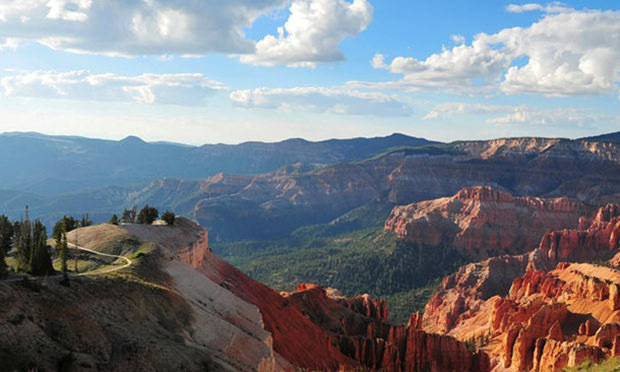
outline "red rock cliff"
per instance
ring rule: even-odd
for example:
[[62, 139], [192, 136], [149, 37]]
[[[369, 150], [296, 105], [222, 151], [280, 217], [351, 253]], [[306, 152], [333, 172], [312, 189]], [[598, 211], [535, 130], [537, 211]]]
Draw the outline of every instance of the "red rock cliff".
[[300, 285], [298, 290], [286, 295], [290, 302], [313, 322], [326, 330], [344, 354], [362, 363], [367, 367], [375, 370], [396, 371], [490, 371], [489, 359], [486, 354], [479, 352], [470, 352], [464, 344], [451, 337], [428, 333], [422, 330], [419, 314], [411, 314], [408, 325], [391, 325], [386, 322], [385, 302], [381, 300], [374, 300], [366, 294], [352, 299], [345, 299], [340, 296], [329, 295], [320, 287], [312, 285]]
[[585, 207], [577, 201], [566, 197], [551, 199], [532, 197], [515, 197], [508, 193], [486, 186], [464, 187], [454, 196], [395, 207], [385, 224], [385, 229], [393, 231], [402, 239], [428, 245], [440, 245], [454, 248], [469, 259], [480, 259], [503, 254], [517, 254], [524, 253], [536, 247], [542, 236], [546, 231], [567, 228], [574, 228], [578, 226], [580, 216], [585, 213]]
[[[451, 335], [464, 341], [477, 334], [489, 334], [492, 342], [482, 349], [488, 352], [494, 364], [501, 363], [504, 367], [517, 370], [554, 371], [590, 359], [596, 361], [620, 353], [620, 293], [620, 274], [617, 270], [578, 261], [602, 262], [608, 260], [610, 267], [618, 264], [620, 237], [620, 206], [609, 205], [599, 209], [591, 218], [582, 218], [579, 228], [556, 231], [545, 234], [537, 248], [526, 255], [496, 257], [483, 262], [466, 265], [456, 273], [445, 278], [441, 290], [427, 303], [423, 323], [425, 329]], [[511, 286], [507, 287], [506, 282], [513, 277]]]
[[274, 350], [294, 365], [313, 370], [326, 370], [353, 369], [365, 366], [371, 369], [397, 371], [490, 371], [488, 356], [483, 353], [471, 353], [464, 344], [451, 337], [428, 334], [421, 330], [419, 318], [413, 314], [409, 326], [394, 326], [387, 323], [387, 307], [384, 300], [376, 300], [365, 294], [354, 298], [345, 298], [333, 290], [331, 298], [322, 287], [310, 284], [300, 285], [296, 292], [282, 295], [253, 280], [212, 253], [208, 246], [207, 235], [204, 231], [197, 233], [196, 241], [186, 247], [177, 250], [177, 256], [217, 283], [246, 301], [253, 304], [260, 310], [265, 329], [272, 334]]

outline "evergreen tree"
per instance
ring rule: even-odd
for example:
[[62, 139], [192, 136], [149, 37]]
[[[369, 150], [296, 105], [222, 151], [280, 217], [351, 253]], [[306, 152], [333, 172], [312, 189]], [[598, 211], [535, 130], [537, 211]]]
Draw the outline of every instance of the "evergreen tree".
[[53, 274], [54, 272], [48, 245], [47, 244], [47, 235], [45, 226], [41, 222], [40, 220], [36, 220], [32, 229], [31, 250], [29, 260], [29, 271], [31, 274], [40, 276]]
[[82, 216], [80, 224], [81, 227], [91, 226], [92, 225], [92, 221], [90, 218], [88, 213], [84, 214], [86, 215], [82, 215]]
[[0, 251], [0, 279], [5, 278], [7, 275], [8, 270], [7, 267], [5, 260], [5, 253], [2, 251]]
[[163, 213], [161, 217], [163, 221], [164, 221], [169, 225], [173, 225], [176, 219], [176, 217], [174, 213], [170, 211], [167, 211]]
[[75, 218], [71, 216], [67, 217], [66, 215], [56, 223], [53, 228], [52, 236], [56, 242], [59, 242], [61, 237], [62, 233], [66, 233], [71, 231], [79, 227], [79, 221]]
[[61, 263], [61, 270], [65, 277], [66, 278], [68, 269], [67, 271], [68, 250], [68, 246], [66, 233], [63, 233], [62, 235], [59, 254]]
[[68, 257], [67, 256], [68, 252], [67, 233], [65, 226], [62, 220], [54, 227], [57, 234], [54, 238], [56, 243], [56, 249], [58, 253], [61, 263], [61, 270], [64, 275], [66, 280], [67, 266], [67, 261]]
[[4, 254], [8, 253], [11, 249], [13, 238], [13, 224], [9, 221], [8, 217], [4, 215], [0, 215], [0, 253]]
[[147, 204], [140, 212], [138, 215], [137, 219], [137, 223], [142, 224], [152, 224], [158, 217], [159, 213], [157, 209], [153, 207], [152, 207]]
[[11, 248], [11, 244], [13, 236], [13, 226], [6, 216], [2, 215], [0, 217], [0, 278], [6, 277], [7, 273], [7, 266], [5, 260], [6, 253], [8, 253]]
[[123, 212], [122, 216], [121, 221], [125, 223], [135, 223], [136, 221], [137, 211], [137, 207], [135, 206], [131, 209], [125, 209]]
[[118, 225], [119, 223], [119, 219], [117, 215], [115, 214], [113, 214], [113, 215], [108, 222], [109, 223], [114, 225]]
[[14, 241], [16, 250], [16, 256], [20, 268], [25, 271], [30, 271], [29, 262], [30, 264], [30, 257], [32, 249], [32, 224], [29, 218], [29, 209], [26, 205], [25, 218], [21, 219], [19, 223], [15, 228], [15, 237]]

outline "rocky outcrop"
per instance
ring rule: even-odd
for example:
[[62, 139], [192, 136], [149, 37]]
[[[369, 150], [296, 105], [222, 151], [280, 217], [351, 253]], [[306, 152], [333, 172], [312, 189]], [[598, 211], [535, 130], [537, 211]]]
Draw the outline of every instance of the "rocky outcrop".
[[536, 250], [531, 266], [549, 270], [562, 261], [585, 262], [610, 260], [617, 253], [620, 246], [620, 205], [610, 204], [599, 209], [591, 219], [583, 218], [580, 223], [580, 229], [566, 229], [545, 234]]
[[402, 239], [425, 245], [448, 247], [452, 248], [471, 261], [504, 254], [520, 254], [534, 249], [546, 231], [568, 228], [577, 228], [579, 219], [586, 211], [585, 206], [576, 200], [564, 197], [551, 199], [546, 199], [535, 197], [514, 197], [510, 193], [486, 186], [464, 187], [455, 196], [395, 207], [385, 224], [385, 229], [395, 232]]
[[388, 313], [387, 302], [382, 299], [375, 299], [366, 294], [351, 298], [341, 297], [336, 298], [339, 302], [350, 310], [363, 315], [367, 317], [377, 319], [386, 322], [388, 321]]
[[[562, 287], [558, 280], [545, 274], [548, 270], [565, 268], [569, 261], [599, 262], [609, 260], [613, 266], [620, 257], [613, 257], [620, 252], [620, 206], [608, 205], [599, 209], [590, 217], [582, 216], [579, 220], [579, 227], [574, 229], [565, 229], [544, 234], [537, 248], [526, 254], [511, 256], [500, 256], [462, 266], [457, 272], [444, 278], [440, 292], [436, 293], [426, 306], [424, 316], [425, 329], [439, 332], [448, 333], [460, 322], [469, 319], [472, 315], [470, 310], [479, 308], [483, 301], [497, 295], [504, 296], [510, 294], [511, 298], [527, 297], [531, 293], [539, 291], [550, 299], [561, 295]], [[598, 283], [596, 277], [589, 277], [578, 283], [583, 288], [574, 288], [575, 292], [601, 299], [608, 298], [608, 306], [615, 310], [619, 309], [620, 297], [616, 284], [609, 282]]]
[[458, 272], [445, 278], [440, 292], [436, 293], [426, 306], [423, 324], [425, 330], [451, 335], [461, 340], [468, 340], [473, 336], [487, 332], [503, 346], [487, 349], [494, 363], [501, 363], [504, 367], [518, 370], [551, 371], [578, 363], [586, 359], [600, 360], [619, 352], [620, 308], [620, 273], [613, 269], [582, 262], [602, 262], [611, 267], [617, 266], [619, 260], [620, 228], [620, 206], [608, 205], [601, 208], [590, 217], [581, 217], [578, 228], [547, 232], [536, 249], [524, 255], [498, 257], [461, 267]]
[[[577, 365], [587, 359], [599, 361], [618, 353], [620, 346], [620, 311], [615, 309], [616, 285], [620, 283], [620, 272], [610, 268], [584, 263], [574, 263], [560, 262], [555, 269], [548, 272], [532, 270], [515, 279], [506, 296], [495, 296], [475, 302], [462, 299], [471, 304], [467, 311], [461, 313], [446, 333], [462, 340], [470, 339], [472, 332], [489, 332], [492, 341], [498, 342], [502, 346], [485, 349], [494, 363], [500, 363], [506, 369], [534, 371], [554, 371], [564, 367]], [[451, 298], [452, 292], [448, 291], [436, 296], [427, 304], [427, 311], [450, 312], [452, 302], [441, 304], [443, 300]], [[424, 322], [425, 329], [432, 329], [428, 322]]]
[[525, 254], [520, 256], [506, 256], [494, 257], [482, 262], [469, 264], [461, 267], [457, 272], [446, 277], [442, 281], [441, 290], [434, 295], [425, 307], [423, 322], [425, 329], [434, 332], [448, 333], [458, 324], [471, 316], [471, 311], [476, 311], [484, 301], [496, 295], [507, 295], [511, 287], [513, 280], [524, 273], [529, 259]]
[[318, 285], [299, 285], [296, 291], [285, 294], [286, 298], [315, 324], [328, 331], [329, 337], [339, 345], [339, 349], [347, 356], [374, 370], [399, 371], [490, 371], [489, 360], [485, 353], [469, 351], [465, 344], [451, 337], [427, 333], [421, 329], [421, 320], [419, 314], [411, 314], [408, 325], [391, 325], [386, 322], [387, 313], [376, 311], [377, 307], [385, 309], [383, 301], [372, 300], [369, 296], [365, 295], [348, 300], [330, 295]]

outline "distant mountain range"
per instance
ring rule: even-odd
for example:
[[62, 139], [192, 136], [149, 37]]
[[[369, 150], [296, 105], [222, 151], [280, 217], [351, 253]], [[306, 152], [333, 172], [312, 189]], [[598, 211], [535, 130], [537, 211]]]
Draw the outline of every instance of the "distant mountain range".
[[[445, 144], [399, 134], [384, 137], [314, 142], [292, 139], [276, 143], [249, 142], [237, 145], [207, 145], [196, 147], [166, 143], [147, 143], [134, 136], [116, 141], [25, 133], [0, 134], [0, 171], [7, 176], [0, 178], [0, 212], [16, 218], [22, 213], [26, 204], [30, 205], [31, 213], [49, 224], [64, 214], [78, 215], [89, 212], [96, 222], [107, 220], [112, 213], [120, 213], [123, 208], [148, 203], [162, 210], [169, 209], [197, 220], [212, 230], [214, 238], [227, 239], [281, 237], [302, 226], [325, 223], [372, 202], [378, 202], [384, 207], [374, 208], [384, 214], [389, 212], [389, 206], [452, 195], [462, 187], [474, 185], [490, 185], [518, 195], [551, 196], [573, 196], [587, 203], [615, 200], [620, 194], [620, 144], [614, 142], [620, 135], [615, 133], [584, 139], [517, 138], [482, 141], [461, 141]], [[588, 142], [609, 142], [594, 146]]]
[[249, 142], [236, 145], [215, 144], [196, 147], [169, 143], [148, 143], [136, 137], [130, 136], [120, 141], [116, 141], [64, 136], [52, 136], [35, 133], [5, 133], [0, 136], [0, 174], [0, 189], [15, 190], [43, 195], [56, 195], [105, 186], [125, 186], [139, 184], [162, 178], [202, 179], [220, 172], [236, 174], [258, 174], [272, 171], [280, 167], [298, 162], [316, 166], [359, 160], [394, 146], [412, 146], [434, 143], [424, 139], [395, 134], [385, 137], [310, 142], [302, 139], [292, 139], [275, 143]]

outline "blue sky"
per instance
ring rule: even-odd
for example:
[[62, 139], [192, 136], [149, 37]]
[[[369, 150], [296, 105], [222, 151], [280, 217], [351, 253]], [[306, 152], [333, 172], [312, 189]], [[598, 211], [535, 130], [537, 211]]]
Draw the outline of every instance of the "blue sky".
[[620, 10], [609, 1], [538, 3], [463, 0], [444, 2], [382, 0], [240, 0], [224, 2], [146, 0], [133, 2], [118, 0], [7, 0], [0, 5], [0, 131], [30, 131], [118, 139], [133, 134], [152, 141], [162, 140], [196, 144], [221, 142], [234, 143], [251, 140], [274, 141], [292, 137], [318, 139], [384, 135], [397, 132], [439, 140], [480, 139], [507, 136], [553, 136], [576, 137], [620, 130]]

